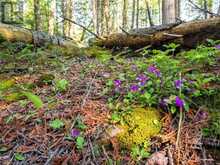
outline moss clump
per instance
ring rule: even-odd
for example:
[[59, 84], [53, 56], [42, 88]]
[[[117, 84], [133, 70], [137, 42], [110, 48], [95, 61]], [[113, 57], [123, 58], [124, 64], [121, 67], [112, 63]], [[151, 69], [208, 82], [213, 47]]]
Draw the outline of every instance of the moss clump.
[[159, 133], [161, 129], [160, 116], [157, 110], [152, 108], [146, 108], [148, 109], [140, 108], [135, 108], [132, 113], [128, 114], [124, 118], [125, 123], [118, 126], [124, 130], [117, 136], [121, 144], [128, 148], [130, 148], [135, 145], [139, 145], [148, 143], [151, 137], [155, 136]]
[[15, 85], [15, 80], [14, 79], [10, 79], [8, 80], [4, 80], [0, 81], [0, 91], [2, 91], [7, 90]]

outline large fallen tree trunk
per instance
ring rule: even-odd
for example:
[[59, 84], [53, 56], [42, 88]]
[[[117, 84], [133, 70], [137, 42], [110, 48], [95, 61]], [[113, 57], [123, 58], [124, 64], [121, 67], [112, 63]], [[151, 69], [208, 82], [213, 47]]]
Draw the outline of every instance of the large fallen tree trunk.
[[214, 39], [220, 39], [220, 17], [205, 20], [195, 21], [179, 24], [173, 24], [169, 26], [169, 25], [162, 28], [141, 29], [137, 31], [133, 31], [130, 33], [122, 34], [124, 33], [113, 34], [103, 39], [97, 39], [94, 43], [95, 45], [100, 46], [104, 46], [109, 48], [116, 47], [121, 47], [140, 48], [149, 45], [155, 46], [159, 46], [165, 43], [173, 42], [175, 43], [177, 42], [187, 47], [192, 47], [199, 43], [200, 43], [204, 42], [207, 38]]
[[45, 43], [49, 43], [55, 45], [57, 45], [65, 47], [74, 47], [78, 48], [79, 47], [77, 43], [78, 42], [72, 41], [74, 40], [65, 39], [61, 37], [53, 36], [48, 35], [48, 34], [43, 32], [33, 31], [23, 28], [10, 25], [6, 24], [0, 23], [0, 37], [7, 41], [13, 42], [17, 42], [17, 41], [21, 42], [30, 43], [34, 44], [38, 46], [44, 45]]

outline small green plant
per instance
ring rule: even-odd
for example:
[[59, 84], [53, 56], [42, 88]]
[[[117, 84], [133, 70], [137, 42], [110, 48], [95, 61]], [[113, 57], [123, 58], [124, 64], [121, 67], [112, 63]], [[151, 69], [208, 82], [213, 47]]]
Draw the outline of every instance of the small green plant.
[[56, 129], [60, 129], [65, 125], [63, 121], [59, 119], [54, 119], [56, 120], [51, 121], [49, 124], [51, 128]]
[[29, 99], [27, 100], [30, 100], [34, 105], [37, 109], [39, 109], [43, 107], [43, 103], [39, 96], [36, 95], [30, 92], [23, 92], [21, 93]]
[[137, 146], [133, 146], [131, 149], [131, 154], [132, 158], [138, 161], [139, 160], [144, 159], [142, 158], [147, 158], [151, 155], [150, 154], [144, 147]]
[[17, 161], [21, 161], [25, 160], [25, 158], [23, 154], [19, 153], [15, 153], [14, 156]]
[[82, 150], [83, 149], [85, 145], [85, 141], [84, 137], [80, 136], [79, 135], [76, 139], [76, 145], [77, 149]]
[[62, 80], [57, 80], [55, 83], [55, 87], [58, 92], [65, 92], [68, 88], [69, 84], [68, 80], [64, 79], [60, 79]]

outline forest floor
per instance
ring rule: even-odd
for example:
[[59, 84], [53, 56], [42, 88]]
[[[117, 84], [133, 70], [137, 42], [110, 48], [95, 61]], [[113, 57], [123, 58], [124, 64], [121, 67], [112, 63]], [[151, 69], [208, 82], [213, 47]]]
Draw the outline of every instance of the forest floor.
[[[127, 70], [132, 70], [134, 66], [146, 67], [143, 61], [147, 60], [149, 57], [129, 57], [125, 58], [109, 56], [108, 52], [103, 50], [97, 51], [95, 57], [88, 57], [88, 54], [93, 56], [95, 50], [91, 50], [82, 56], [76, 56], [70, 57], [69, 54], [65, 56], [63, 50], [45, 49], [35, 49], [30, 45], [19, 48], [19, 44], [15, 44], [10, 47], [4, 46], [1, 47], [0, 94], [0, 164], [40, 164], [51, 165], [68, 164], [142, 164], [154, 164], [165, 165], [169, 163], [180, 164], [211, 164], [219, 162], [220, 158], [219, 145], [219, 134], [220, 123], [215, 121], [216, 128], [208, 123], [213, 120], [206, 113], [214, 114], [206, 109], [215, 102], [214, 108], [218, 110], [219, 104], [219, 91], [220, 82], [218, 78], [220, 74], [219, 67], [219, 55], [215, 56], [215, 63], [208, 70], [196, 71], [196, 76], [207, 72], [211, 74], [208, 81], [201, 83], [202, 88], [201, 92], [212, 90], [215, 94], [205, 98], [206, 102], [204, 102], [204, 96], [198, 98], [198, 102], [199, 106], [190, 107], [185, 114], [181, 125], [180, 138], [177, 146], [179, 115], [176, 111], [172, 113], [167, 109], [163, 110], [157, 103], [152, 103], [160, 114], [161, 132], [151, 138], [149, 147], [136, 145], [136, 149], [122, 145], [117, 136], [118, 132], [117, 124], [123, 122], [119, 113], [126, 116], [124, 111], [119, 111], [114, 109], [121, 109], [121, 97], [127, 98], [124, 93], [116, 98], [113, 87], [119, 78], [127, 83], [126, 74], [134, 75]], [[135, 99], [140, 96], [132, 95], [129, 104], [137, 106], [140, 102]], [[205, 68], [198, 63], [196, 67], [187, 68], [187, 72], [191, 74], [200, 67]], [[204, 139], [211, 143], [211, 150], [202, 144]], [[142, 104], [141, 107], [147, 107], [151, 105]], [[202, 50], [207, 52], [212, 50]], [[123, 100], [127, 105], [127, 100]], [[178, 62], [182, 59], [176, 59]], [[203, 76], [200, 80], [204, 80]]]

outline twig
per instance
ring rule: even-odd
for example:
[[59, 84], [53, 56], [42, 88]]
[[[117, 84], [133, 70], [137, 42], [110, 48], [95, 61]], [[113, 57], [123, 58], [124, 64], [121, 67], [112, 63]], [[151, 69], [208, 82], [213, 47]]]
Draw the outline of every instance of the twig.
[[219, 14], [214, 13], [210, 11], [200, 7], [191, 0], [188, 0], [193, 6], [195, 8], [202, 11], [207, 13], [213, 16], [220, 16]]
[[125, 30], [125, 29], [120, 26], [119, 27], [122, 31], [123, 32], [127, 35], [130, 35], [130, 33]]
[[49, 165], [51, 161], [53, 158], [54, 157], [55, 157], [58, 152], [59, 148], [59, 146], [51, 155], [48, 159], [44, 165]]
[[184, 36], [182, 35], [176, 34], [164, 33], [164, 35], [174, 37], [180, 38]]
[[99, 36], [84, 26], [76, 22], [75, 21], [65, 17], [60, 17], [63, 18], [65, 20], [66, 20], [76, 25], [77, 25], [85, 30], [96, 37], [96, 38], [101, 39]]

